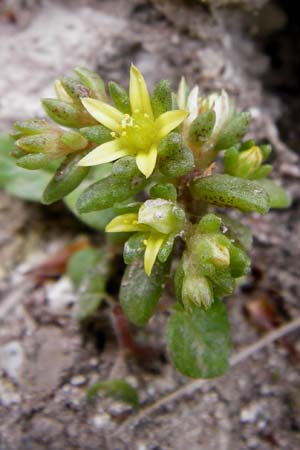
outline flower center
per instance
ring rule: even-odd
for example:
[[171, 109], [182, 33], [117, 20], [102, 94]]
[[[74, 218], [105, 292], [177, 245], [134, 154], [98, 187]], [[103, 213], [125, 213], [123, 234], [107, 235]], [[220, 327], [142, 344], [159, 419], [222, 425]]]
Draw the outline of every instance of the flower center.
[[148, 115], [137, 110], [131, 115], [125, 114], [121, 122], [122, 130], [120, 134], [120, 139], [125, 148], [131, 149], [137, 151], [144, 151], [149, 150], [152, 144], [155, 139], [156, 133], [154, 122]]

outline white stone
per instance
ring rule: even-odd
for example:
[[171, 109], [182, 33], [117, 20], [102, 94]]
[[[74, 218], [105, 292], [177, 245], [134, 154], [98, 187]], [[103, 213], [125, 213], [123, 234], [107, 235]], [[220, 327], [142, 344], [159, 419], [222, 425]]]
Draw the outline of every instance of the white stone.
[[59, 279], [56, 283], [52, 284], [46, 284], [46, 296], [48, 303], [50, 311], [56, 314], [65, 313], [70, 313], [69, 306], [75, 304], [75, 295], [73, 287], [71, 282], [69, 278], [65, 276]]
[[241, 422], [248, 423], [246, 422], [253, 423], [256, 421], [256, 420], [259, 413], [259, 408], [258, 404], [254, 403], [246, 407], [241, 410], [240, 417]]
[[21, 345], [18, 341], [12, 341], [0, 347], [0, 367], [7, 375], [13, 379], [18, 380], [20, 376], [21, 371], [24, 360], [24, 353], [23, 349]]
[[109, 415], [105, 413], [101, 413], [103, 414], [98, 414], [93, 417], [92, 419], [92, 423], [97, 429], [101, 429], [107, 426], [111, 420]]

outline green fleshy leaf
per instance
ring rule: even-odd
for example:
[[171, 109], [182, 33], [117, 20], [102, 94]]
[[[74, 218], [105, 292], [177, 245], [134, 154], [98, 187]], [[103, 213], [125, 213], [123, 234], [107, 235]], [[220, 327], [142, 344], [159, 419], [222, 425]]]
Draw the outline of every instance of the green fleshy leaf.
[[167, 177], [172, 179], [183, 176], [190, 172], [194, 167], [194, 157], [192, 151], [183, 143], [181, 135], [177, 133], [173, 132], [161, 140], [158, 147], [159, 158], [159, 162], [158, 166], [161, 173]]
[[267, 213], [270, 207], [270, 200], [268, 194], [262, 186], [256, 182], [222, 174], [217, 174], [211, 176], [200, 178], [192, 182], [190, 186], [193, 197], [199, 199], [211, 204], [219, 206], [235, 208], [245, 212], [249, 212], [253, 211], [263, 214]]
[[42, 170], [38, 171], [33, 175], [31, 172], [16, 166], [16, 162], [14, 158], [10, 156], [10, 152], [14, 149], [14, 140], [7, 134], [0, 134], [0, 187], [4, 188], [9, 193], [14, 196], [27, 200], [37, 202], [41, 201], [41, 194], [45, 187], [48, 183], [52, 175], [48, 171]]
[[77, 304], [77, 311], [75, 315], [76, 319], [80, 321], [83, 321], [93, 316], [100, 307], [103, 301], [103, 295], [100, 294], [102, 293], [94, 293], [84, 292], [78, 297]]
[[185, 272], [184, 274], [183, 264], [181, 260], [177, 267], [174, 276], [174, 286], [175, 290], [176, 298], [181, 305], [182, 303], [182, 289]]
[[205, 142], [210, 136], [212, 132], [213, 128], [215, 124], [215, 113], [212, 109], [199, 115], [191, 124], [189, 130], [189, 138], [191, 142], [197, 144], [201, 144]]
[[227, 216], [223, 214], [219, 214], [225, 226], [224, 231], [226, 235], [235, 242], [242, 246], [244, 250], [248, 251], [252, 248], [253, 238], [252, 233], [249, 227], [245, 225], [233, 218]]
[[112, 175], [113, 175], [121, 179], [121, 178], [126, 180], [127, 179], [132, 178], [136, 176], [140, 173], [137, 167], [135, 157], [130, 156], [126, 156], [122, 158], [121, 158], [115, 162], [114, 163], [112, 167]]
[[38, 170], [43, 168], [49, 164], [51, 160], [51, 155], [40, 153], [35, 153], [33, 154], [26, 154], [23, 156], [19, 157], [17, 161], [16, 160], [16, 165], [22, 168], [29, 170]]
[[124, 312], [131, 322], [138, 326], [144, 326], [150, 319], [154, 312], [162, 291], [164, 279], [168, 269], [168, 263], [163, 264], [156, 262], [153, 268], [150, 276], [147, 276], [144, 270], [143, 261], [140, 259], [134, 261], [131, 265], [127, 266], [122, 280], [120, 292], [120, 301]]
[[237, 114], [228, 123], [215, 144], [214, 149], [216, 151], [224, 150], [238, 143], [247, 132], [251, 121], [251, 114], [246, 112]]
[[14, 128], [22, 135], [28, 135], [39, 134], [45, 132], [47, 132], [53, 128], [53, 125], [46, 121], [47, 120], [37, 119], [28, 119], [30, 120], [18, 121], [14, 123]]
[[114, 211], [111, 207], [100, 211], [96, 211], [85, 213], [79, 213], [76, 206], [78, 199], [82, 193], [94, 180], [99, 179], [105, 178], [111, 171], [111, 164], [104, 164], [91, 168], [89, 174], [84, 180], [74, 191], [64, 198], [64, 201], [67, 206], [78, 219], [90, 227], [99, 230], [103, 231], [108, 223], [118, 214]]
[[173, 363], [180, 372], [185, 375], [194, 378], [211, 378], [222, 375], [227, 371], [229, 363], [229, 357], [231, 349], [231, 343], [228, 320], [225, 308], [222, 302], [216, 299], [210, 308], [206, 311], [200, 308], [195, 307], [193, 314], [177, 310], [173, 312], [169, 320], [167, 334], [168, 347]]
[[68, 147], [73, 151], [77, 151], [82, 150], [86, 148], [88, 144], [88, 140], [80, 133], [78, 131], [72, 130], [68, 130], [70, 131], [65, 132], [61, 138], [61, 142]]
[[141, 202], [138, 202], [133, 199], [130, 199], [123, 202], [117, 203], [114, 204], [113, 209], [117, 215], [127, 214], [128, 213], [137, 213], [139, 209], [142, 204]]
[[214, 295], [219, 298], [222, 298], [230, 295], [234, 292], [235, 286], [236, 286], [235, 281], [231, 274], [230, 268], [220, 269], [215, 268], [215, 272], [212, 276], [208, 275], [208, 278], [212, 281]]
[[266, 164], [264, 164], [254, 171], [254, 172], [250, 177], [249, 175], [249, 179], [254, 180], [258, 180], [262, 179], [266, 177], [271, 173], [273, 168], [272, 165]]
[[265, 179], [266, 180], [258, 180], [258, 182], [268, 194], [270, 199], [270, 204], [271, 208], [276, 208], [280, 209], [287, 208], [291, 205], [291, 198], [287, 191], [286, 191], [280, 186], [276, 183], [274, 181]]
[[121, 379], [114, 379], [112, 380], [98, 381], [90, 387], [87, 394], [90, 399], [96, 396], [99, 391], [103, 392], [107, 396], [126, 403], [133, 407], [135, 409], [139, 407], [139, 399], [137, 390], [125, 381]]
[[86, 248], [75, 253], [68, 261], [67, 272], [78, 291], [78, 296], [76, 312], [76, 318], [79, 320], [84, 320], [90, 317], [98, 309], [102, 302], [105, 294], [106, 284], [110, 268], [110, 267], [106, 251], [94, 248]]
[[80, 128], [80, 132], [84, 137], [90, 141], [99, 145], [100, 145], [112, 140], [111, 131], [107, 128], [102, 125], [95, 125], [88, 127]]
[[77, 128], [86, 127], [90, 125], [94, 125], [96, 122], [86, 111], [73, 104], [61, 100], [55, 99], [43, 99], [42, 104], [43, 108], [51, 119], [60, 125], [72, 128]]
[[167, 80], [160, 80], [155, 86], [151, 98], [152, 110], [156, 119], [160, 115], [172, 109], [172, 93], [169, 81]]
[[197, 226], [197, 228], [200, 232], [201, 233], [218, 233], [222, 224], [222, 219], [214, 214], [206, 214], [201, 220]]
[[99, 249], [93, 248], [86, 248], [76, 252], [69, 258], [67, 268], [67, 274], [71, 279], [75, 287], [79, 287], [80, 284], [84, 278], [100, 261], [105, 259], [105, 252]]
[[177, 193], [176, 189], [174, 185], [170, 183], [160, 183], [152, 186], [150, 190], [150, 194], [151, 198], [156, 199], [154, 198], [159, 198], [172, 201], [175, 202], [177, 198]]
[[148, 235], [147, 233], [134, 233], [127, 241], [124, 246], [123, 255], [124, 260], [125, 264], [130, 264], [135, 260], [139, 258], [144, 253], [145, 247], [144, 241], [147, 239]]
[[61, 165], [56, 172], [54, 176], [48, 185], [43, 193], [42, 200], [44, 204], [50, 204], [55, 202], [61, 199], [67, 195], [75, 189], [82, 181], [87, 175], [89, 171], [89, 167], [84, 167], [78, 166], [78, 163], [83, 156], [82, 152], [79, 154], [71, 155], [64, 160]]
[[145, 177], [139, 175], [125, 181], [121, 178], [111, 175], [91, 185], [82, 193], [78, 199], [77, 206], [79, 213], [91, 212], [92, 211], [110, 208], [112, 206], [117, 202], [121, 202], [131, 197], [144, 187], [146, 183]]
[[238, 278], [245, 275], [249, 272], [250, 268], [250, 262], [249, 258], [243, 250], [233, 245], [230, 248], [230, 268], [231, 276], [235, 278]]
[[159, 251], [158, 256], [158, 260], [163, 263], [167, 261], [173, 249], [175, 237], [174, 235], [170, 235], [168, 239], [164, 242]]
[[54, 155], [58, 152], [59, 140], [57, 134], [45, 133], [40, 134], [27, 135], [17, 140], [16, 143], [21, 149], [28, 153], [44, 153], [48, 152]]
[[263, 156], [263, 161], [265, 161], [271, 153], [272, 151], [272, 146], [269, 144], [264, 144], [266, 145], [261, 145], [260, 148], [262, 152]]
[[89, 273], [86, 274], [81, 283], [78, 296], [76, 316], [77, 320], [84, 320], [92, 316], [99, 308], [105, 296], [105, 292], [108, 272], [108, 265], [107, 258], [103, 257], [98, 263], [96, 267], [92, 268]]
[[81, 98], [87, 97], [91, 97], [92, 93], [91, 93], [90, 89], [83, 85], [78, 79], [67, 77], [64, 78], [60, 80], [60, 81], [64, 89], [68, 95], [72, 98], [73, 102], [77, 103], [81, 108]]
[[90, 227], [96, 230], [100, 231], [104, 231], [107, 224], [117, 215], [113, 209], [109, 208], [99, 211], [95, 211], [87, 213], [78, 213], [76, 206], [81, 190], [81, 188], [79, 192], [78, 188], [70, 194], [64, 198], [64, 202], [65, 202], [67, 206], [78, 219], [85, 224]]
[[108, 83], [109, 88], [109, 92], [112, 99], [116, 108], [120, 111], [125, 114], [129, 114], [131, 113], [131, 109], [128, 95], [124, 88], [118, 84], [112, 81]]
[[105, 86], [103, 81], [101, 77], [95, 72], [89, 70], [83, 67], [77, 67], [73, 69], [76, 74], [77, 74], [81, 81], [92, 93], [92, 97], [103, 101], [106, 101], [106, 97]]

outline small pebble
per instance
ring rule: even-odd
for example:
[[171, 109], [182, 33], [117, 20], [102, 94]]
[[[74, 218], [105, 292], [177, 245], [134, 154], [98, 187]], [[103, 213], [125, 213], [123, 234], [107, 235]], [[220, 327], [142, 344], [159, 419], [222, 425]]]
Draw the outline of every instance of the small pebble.
[[82, 375], [77, 375], [73, 377], [72, 377], [71, 381], [71, 385], [74, 386], [80, 386], [86, 383], [86, 377], [85, 377]]
[[109, 415], [105, 413], [101, 414], [99, 414], [95, 415], [92, 419], [92, 423], [96, 429], [101, 429], [108, 425], [110, 421], [111, 420]]

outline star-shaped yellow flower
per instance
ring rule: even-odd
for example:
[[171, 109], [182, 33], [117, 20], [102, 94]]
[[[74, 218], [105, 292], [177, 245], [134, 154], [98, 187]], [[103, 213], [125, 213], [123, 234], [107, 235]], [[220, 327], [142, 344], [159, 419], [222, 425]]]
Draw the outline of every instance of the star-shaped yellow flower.
[[90, 114], [92, 116], [103, 125], [112, 130], [112, 135], [115, 139], [99, 146], [94, 149], [79, 162], [79, 166], [91, 166], [110, 162], [118, 159], [124, 156], [131, 155], [136, 156], [136, 163], [140, 171], [148, 178], [154, 171], [157, 159], [157, 148], [160, 140], [167, 135], [181, 123], [187, 117], [188, 112], [184, 110], [174, 110], [165, 112], [155, 119], [154, 116], [148, 91], [145, 81], [140, 71], [132, 64], [130, 72], [130, 78], [129, 95], [131, 110], [131, 115], [123, 113], [109, 104], [102, 101], [90, 98], [83, 98], [82, 102], [84, 106]]
[[161, 248], [168, 239], [181, 233], [184, 225], [185, 217], [184, 211], [172, 202], [164, 199], [152, 199], [146, 201], [140, 208], [138, 213], [133, 213], [125, 214], [115, 217], [106, 227], [106, 232], [142, 232], [147, 234], [147, 238], [144, 242], [145, 246], [144, 261], [144, 268], [147, 275], [150, 276], [155, 261]]

